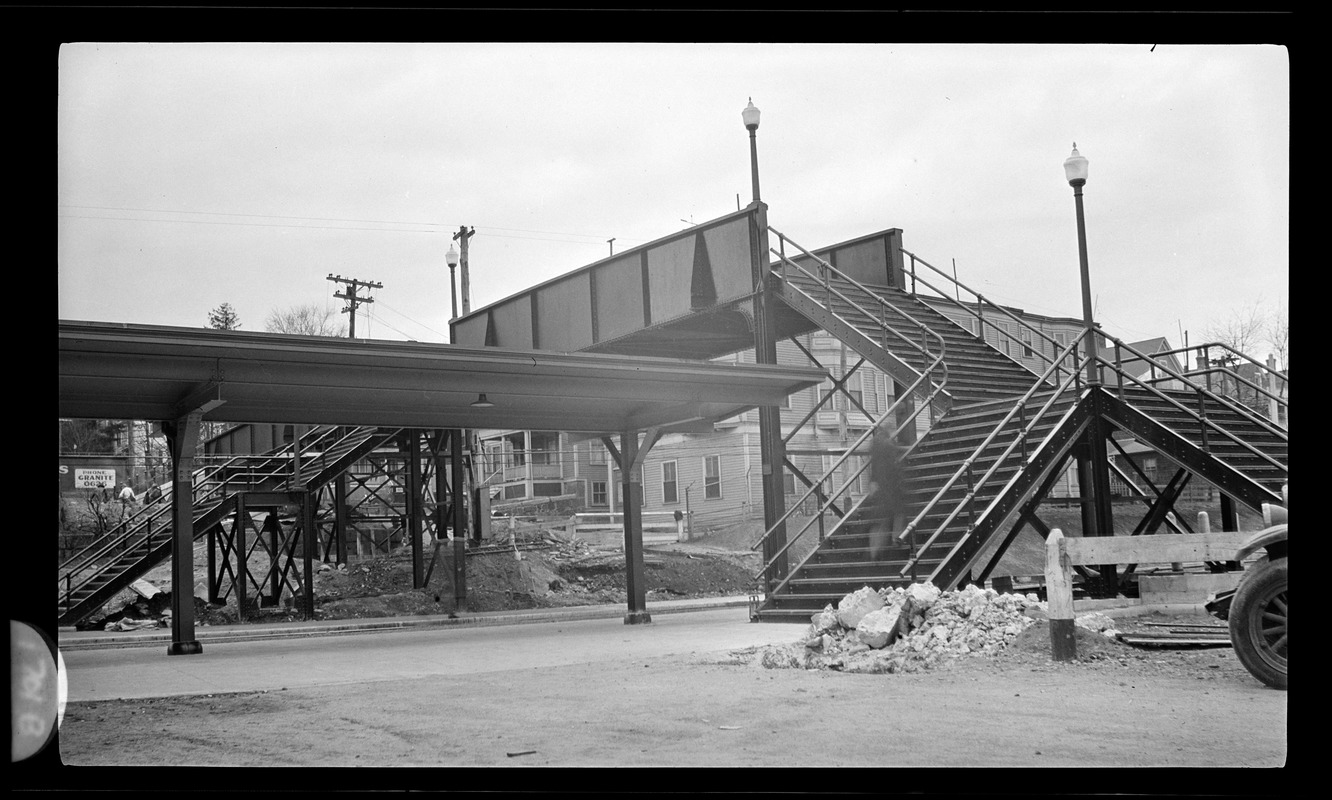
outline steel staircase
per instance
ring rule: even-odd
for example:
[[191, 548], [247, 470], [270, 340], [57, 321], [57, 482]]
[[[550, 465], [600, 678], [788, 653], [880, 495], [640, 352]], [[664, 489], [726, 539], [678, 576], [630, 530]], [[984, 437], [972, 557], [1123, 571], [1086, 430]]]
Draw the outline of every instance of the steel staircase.
[[[947, 590], [969, 579], [984, 580], [1020, 527], [1019, 515], [1033, 509], [1057, 479], [1081, 436], [1095, 421], [1143, 441], [1180, 467], [1211, 482], [1240, 503], [1256, 509], [1264, 502], [1280, 502], [1280, 488], [1287, 478], [1287, 438], [1284, 429], [1181, 374], [1165, 375], [1184, 389], [1160, 389], [1155, 382], [1133, 378], [1124, 369], [1124, 360], [1151, 359], [1116, 340], [1117, 361], [1099, 363], [1101, 386], [1085, 384], [1076, 341], [1062, 349], [1039, 376], [906, 291], [890, 286], [863, 286], [801, 248], [800, 264], [784, 256], [772, 273], [783, 302], [823, 328], [911, 390], [879, 418], [899, 442], [910, 441], [920, 416], [929, 428], [906, 449], [907, 526], [872, 554], [870, 527], [858, 504], [851, 507], [803, 561], [761, 590], [765, 597], [752, 612], [755, 620], [807, 622], [811, 615], [865, 585], [878, 588], [928, 580]], [[840, 491], [830, 488], [829, 477], [845, 463], [845, 455], [792, 506], [814, 497], [822, 510], [837, 510]], [[867, 432], [846, 452], [865, 451], [872, 432]], [[770, 558], [756, 580], [766, 581], [777, 558]], [[786, 549], [809, 530], [809, 523], [787, 538]], [[910, 408], [923, 396], [932, 414]], [[792, 516], [790, 512], [763, 537], [769, 537]]]
[[[235, 457], [218, 466], [195, 471], [192, 489], [193, 536], [196, 542], [217, 526], [230, 524], [241, 494], [287, 492], [295, 496], [313, 492], [360, 459], [399, 434], [395, 429], [315, 427], [297, 441], [263, 455]], [[58, 625], [74, 625], [90, 617], [112, 598], [170, 556], [172, 549], [172, 498], [167, 494], [108, 531], [97, 541], [71, 556], [59, 569]], [[293, 475], [293, 461], [299, 461], [299, 472]], [[292, 458], [298, 448], [300, 458]]]

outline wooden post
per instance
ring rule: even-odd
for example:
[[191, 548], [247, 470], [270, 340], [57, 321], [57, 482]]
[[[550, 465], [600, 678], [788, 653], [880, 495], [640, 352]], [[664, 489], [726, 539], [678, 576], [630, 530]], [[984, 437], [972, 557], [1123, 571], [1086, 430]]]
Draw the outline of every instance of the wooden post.
[[1054, 661], [1066, 661], [1075, 659], [1077, 655], [1071, 579], [1071, 563], [1068, 557], [1066, 540], [1060, 529], [1051, 530], [1046, 542], [1046, 558], [1045, 571], [1047, 594], [1047, 608], [1050, 626], [1052, 657]]

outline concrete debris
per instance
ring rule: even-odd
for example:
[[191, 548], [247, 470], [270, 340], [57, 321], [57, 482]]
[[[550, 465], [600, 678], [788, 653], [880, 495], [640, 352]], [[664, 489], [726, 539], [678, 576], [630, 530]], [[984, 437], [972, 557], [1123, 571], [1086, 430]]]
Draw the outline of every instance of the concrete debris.
[[885, 599], [877, 592], [867, 586], [847, 595], [839, 602], [836, 613], [836, 619], [842, 628], [851, 629], [856, 628], [862, 618], [871, 612], [882, 609], [885, 604]]
[[156, 619], [137, 619], [123, 618], [106, 626], [105, 630], [120, 632], [162, 627], [165, 624]]
[[1104, 614], [1092, 612], [1075, 618], [1075, 625], [1093, 632], [1099, 633], [1109, 638], [1116, 638], [1120, 632], [1115, 628], [1115, 623], [1113, 619]]
[[161, 592], [161, 590], [146, 580], [139, 579], [132, 582], [130, 588], [141, 597], [146, 599], [150, 599]]
[[[766, 668], [830, 669], [848, 672], [877, 673], [912, 672], [937, 666], [952, 659], [973, 654], [994, 655], [1015, 640], [1018, 635], [1037, 620], [1047, 617], [1045, 606], [1035, 594], [1009, 594], [974, 586], [944, 593], [930, 583], [901, 588], [876, 590], [866, 587], [845, 596], [835, 607], [831, 604], [811, 616], [811, 626], [796, 644], [767, 647], [759, 652], [757, 663]], [[1091, 614], [1078, 623], [1102, 633], [1114, 627], [1106, 615]]]

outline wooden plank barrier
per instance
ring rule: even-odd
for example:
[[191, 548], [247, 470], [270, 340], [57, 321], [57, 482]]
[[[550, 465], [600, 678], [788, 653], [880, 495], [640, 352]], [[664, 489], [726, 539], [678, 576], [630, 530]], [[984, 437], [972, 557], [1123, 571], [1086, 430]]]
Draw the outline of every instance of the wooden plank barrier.
[[1142, 536], [1065, 537], [1060, 529], [1054, 529], [1047, 538], [1045, 572], [1052, 655], [1055, 661], [1076, 659], [1076, 645], [1072, 589], [1072, 567], [1079, 565], [1131, 564], [1176, 564], [1234, 560], [1235, 553], [1251, 534], [1244, 532], [1227, 532], [1192, 534], [1162, 534]]

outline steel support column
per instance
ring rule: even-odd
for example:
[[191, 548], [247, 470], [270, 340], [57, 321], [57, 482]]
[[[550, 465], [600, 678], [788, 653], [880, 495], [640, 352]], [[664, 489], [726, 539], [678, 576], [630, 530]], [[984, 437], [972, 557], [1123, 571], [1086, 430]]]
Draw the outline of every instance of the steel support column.
[[640, 460], [638, 434], [636, 430], [626, 430], [621, 435], [621, 469], [623, 492], [623, 508], [627, 601], [629, 609], [624, 619], [625, 624], [649, 623], [651, 619], [646, 608], [646, 593], [641, 514], [642, 487], [637, 477], [636, 468]]
[[[1098, 402], [1093, 412], [1077, 454], [1081, 516], [1084, 536], [1114, 536], [1114, 521], [1109, 479], [1108, 454], [1106, 445], [1107, 425], [1099, 418], [1103, 411]], [[1103, 596], [1112, 597], [1118, 593], [1118, 570], [1116, 564], [1097, 565], [1101, 585], [1097, 589]], [[1089, 391], [1097, 394], [1102, 390], [1094, 385]]]
[[193, 482], [194, 462], [202, 413], [196, 410], [170, 423], [164, 422], [162, 426], [167, 436], [173, 466], [172, 493], [172, 640], [167, 651], [169, 655], [185, 655], [202, 653], [202, 647], [195, 637], [193, 546]]
[[407, 533], [410, 541], [412, 560], [413, 589], [421, 589], [424, 584], [424, 565], [422, 523], [422, 493], [423, 487], [421, 463], [420, 431], [410, 430], [404, 434], [403, 445], [407, 460], [406, 489], [404, 496], [406, 505]]
[[237, 617], [238, 621], [244, 621], [247, 613], [246, 605], [248, 597], [248, 585], [250, 574], [248, 566], [248, 550], [246, 544], [246, 532], [250, 522], [249, 513], [246, 508], [245, 493], [238, 493], [236, 501], [236, 509], [233, 526], [233, 546], [237, 554], [238, 568], [235, 578], [236, 586]]
[[347, 544], [346, 540], [348, 527], [347, 522], [347, 477], [345, 472], [338, 475], [334, 480], [333, 492], [334, 512], [334, 532], [337, 564], [347, 564]]
[[313, 562], [315, 558], [318, 537], [315, 528], [317, 492], [304, 492], [302, 496], [300, 507], [301, 520], [298, 534], [301, 538], [303, 567], [302, 580], [302, 615], [307, 620], [314, 620], [315, 612], [313, 577]]
[[[769, 591], [788, 574], [789, 567], [787, 553], [781, 552], [787, 544], [785, 522], [778, 523], [785, 514], [784, 499], [784, 464], [786, 460], [781, 430], [780, 407], [772, 405], [758, 407], [762, 493], [764, 508], [764, 527], [768, 534], [764, 540], [764, 561], [770, 565], [765, 575], [765, 590]], [[753, 306], [755, 359], [757, 364], [777, 364], [776, 338], [773, 318], [775, 295], [770, 284], [768, 229], [766, 215], [767, 206], [758, 200], [756, 191], [754, 212], [750, 217], [751, 275], [754, 292]]]
[[[450, 443], [450, 506], [452, 516], [453, 577], [455, 612], [460, 612], [466, 609], [466, 546], [467, 530], [464, 500], [466, 496], [464, 482], [462, 430], [457, 429], [448, 431]], [[441, 503], [440, 512], [440, 530], [443, 531], [443, 507]], [[442, 469], [438, 473], [441, 477], [442, 485]]]

